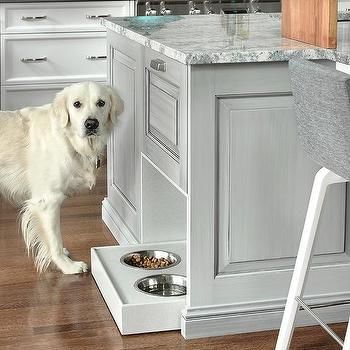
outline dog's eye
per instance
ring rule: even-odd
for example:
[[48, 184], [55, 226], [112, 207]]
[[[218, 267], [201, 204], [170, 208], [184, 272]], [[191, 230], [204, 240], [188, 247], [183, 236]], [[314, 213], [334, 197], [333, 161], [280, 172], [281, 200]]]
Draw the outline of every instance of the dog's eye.
[[77, 101], [73, 103], [73, 106], [78, 109], [81, 107], [81, 102], [79, 101]]
[[105, 105], [105, 101], [104, 101], [100, 99], [100, 100], [97, 101], [96, 105], [99, 107], [103, 107]]

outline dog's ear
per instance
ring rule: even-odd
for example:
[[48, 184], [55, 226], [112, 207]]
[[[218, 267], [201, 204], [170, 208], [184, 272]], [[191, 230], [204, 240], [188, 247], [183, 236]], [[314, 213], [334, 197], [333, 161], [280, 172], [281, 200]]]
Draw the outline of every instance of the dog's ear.
[[68, 125], [69, 121], [69, 113], [67, 107], [66, 95], [66, 91], [67, 87], [65, 89], [56, 94], [56, 96], [53, 102], [53, 111], [57, 118], [59, 118], [61, 127], [64, 128]]
[[110, 97], [111, 103], [111, 107], [109, 113], [109, 119], [113, 122], [111, 123], [116, 124], [117, 122], [117, 117], [122, 113], [124, 109], [124, 105], [122, 100], [116, 91], [116, 90], [110, 87], [107, 87]]

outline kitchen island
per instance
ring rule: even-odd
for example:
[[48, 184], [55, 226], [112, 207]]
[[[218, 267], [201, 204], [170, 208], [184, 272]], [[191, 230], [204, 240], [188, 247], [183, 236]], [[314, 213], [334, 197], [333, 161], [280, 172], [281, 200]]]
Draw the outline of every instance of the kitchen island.
[[[124, 101], [124, 110], [108, 144], [108, 194], [103, 203], [103, 219], [121, 244], [134, 244], [158, 247], [162, 244], [184, 244], [186, 253], [187, 294], [178, 323], [174, 328], [180, 328], [185, 338], [190, 338], [279, 328], [314, 176], [320, 167], [307, 159], [298, 144], [287, 62], [292, 56], [316, 60], [323, 64], [350, 64], [349, 22], [340, 22], [339, 50], [329, 50], [282, 38], [280, 32], [280, 19], [274, 15], [259, 14], [254, 15], [226, 15], [112, 18], [102, 22], [107, 28], [109, 79]], [[315, 259], [306, 290], [306, 299], [312, 304], [323, 304], [350, 299], [350, 250], [348, 226], [348, 193], [345, 185], [335, 185], [328, 190], [320, 225]], [[331, 308], [319, 308], [319, 314], [328, 322], [348, 321], [349, 305], [338, 303]], [[113, 298], [106, 297], [109, 284], [101, 279], [103, 263], [96, 270], [92, 259], [92, 272], [109, 306], [113, 311]], [[313, 324], [311, 320], [302, 313], [298, 324]], [[149, 331], [163, 330], [157, 326]], [[171, 307], [163, 313], [175, 311]]]

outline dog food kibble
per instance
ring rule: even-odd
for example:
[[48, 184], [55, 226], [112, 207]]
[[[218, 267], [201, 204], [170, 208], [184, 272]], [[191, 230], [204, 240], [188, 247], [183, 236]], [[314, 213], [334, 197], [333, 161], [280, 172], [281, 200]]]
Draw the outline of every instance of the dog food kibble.
[[134, 254], [129, 261], [130, 265], [141, 268], [147, 268], [152, 269], [163, 268], [167, 266], [169, 266], [173, 263], [168, 259], [164, 258], [156, 258], [152, 256], [142, 256], [135, 254]]

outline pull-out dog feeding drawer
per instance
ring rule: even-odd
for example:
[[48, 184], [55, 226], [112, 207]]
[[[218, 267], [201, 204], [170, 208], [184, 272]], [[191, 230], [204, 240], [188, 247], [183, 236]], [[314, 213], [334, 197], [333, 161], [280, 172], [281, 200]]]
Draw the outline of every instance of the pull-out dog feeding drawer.
[[[186, 278], [186, 247], [185, 242], [177, 242], [173, 243], [145, 244], [122, 246], [91, 248], [91, 266], [92, 274], [111, 313], [122, 335], [150, 332], [173, 330], [180, 329], [181, 310], [185, 308]], [[147, 265], [153, 264], [153, 268], [140, 268], [132, 265], [138, 265], [143, 264]], [[155, 258], [154, 262], [146, 256]]]

